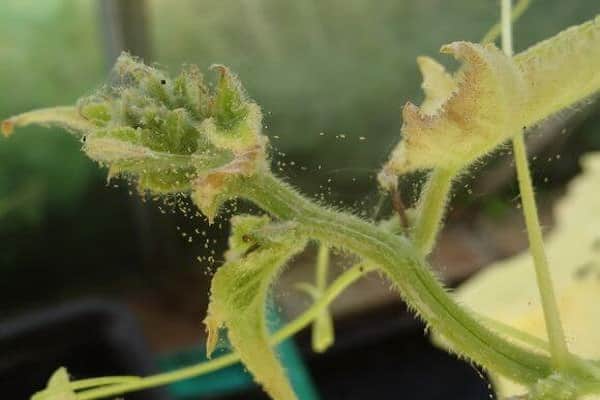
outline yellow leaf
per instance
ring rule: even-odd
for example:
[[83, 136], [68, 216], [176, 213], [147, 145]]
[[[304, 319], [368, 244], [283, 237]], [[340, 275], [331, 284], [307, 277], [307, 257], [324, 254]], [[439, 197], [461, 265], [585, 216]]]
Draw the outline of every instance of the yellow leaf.
[[417, 62], [423, 78], [423, 82], [421, 86], [425, 94], [425, 99], [420, 107], [422, 112], [427, 115], [435, 115], [443, 104], [444, 104], [457, 88], [457, 83], [441, 64], [429, 57], [422, 56], [417, 58]]
[[520, 122], [515, 116], [527, 101], [526, 86], [515, 63], [493, 45], [482, 45], [466, 42], [456, 42], [442, 47], [442, 52], [453, 55], [464, 64], [450, 82], [449, 76], [440, 65], [426, 59], [421, 61], [421, 69], [424, 76], [424, 86], [427, 96], [421, 108], [407, 102], [403, 110], [402, 140], [395, 149], [379, 177], [381, 183], [386, 187], [392, 185], [397, 175], [416, 170], [440, 167], [458, 170], [489, 151], [519, 131]]
[[512, 60], [491, 44], [483, 45], [466, 42], [456, 42], [442, 47], [442, 53], [450, 53], [463, 64], [454, 76], [446, 72], [442, 66], [429, 58], [422, 57], [417, 60], [424, 78], [423, 87], [426, 97], [420, 108], [408, 102], [403, 110], [402, 140], [394, 150], [379, 176], [380, 183], [387, 188], [394, 186], [398, 175], [418, 170], [437, 168], [458, 171], [490, 152], [503, 142], [543, 119], [589, 97], [600, 89], [600, 17], [569, 29], [517, 55]]
[[[596, 359], [600, 358], [600, 306], [600, 221], [600, 202], [597, 197], [600, 192], [600, 152], [584, 158], [584, 173], [572, 182], [568, 195], [558, 204], [556, 225], [547, 238], [547, 252], [558, 300], [561, 318], [565, 330], [570, 351], [582, 357]], [[510, 259], [494, 264], [459, 288], [456, 294], [459, 301], [480, 314], [526, 332], [539, 338], [546, 340], [544, 319], [530, 254], [525, 253]], [[524, 389], [496, 376], [500, 393], [505, 396], [523, 393]]]
[[594, 94], [600, 89], [600, 14], [595, 19], [578, 26], [571, 27], [552, 38], [539, 43], [523, 52], [516, 55], [514, 59], [522, 73], [527, 84], [530, 98], [527, 106], [523, 111], [523, 118], [526, 126], [541, 120]]

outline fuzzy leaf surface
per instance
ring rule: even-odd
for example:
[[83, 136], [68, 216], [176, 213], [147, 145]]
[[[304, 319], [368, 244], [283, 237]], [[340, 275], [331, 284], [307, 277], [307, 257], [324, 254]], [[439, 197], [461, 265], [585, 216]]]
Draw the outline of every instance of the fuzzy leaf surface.
[[205, 321], [208, 333], [207, 350], [210, 355], [217, 344], [219, 328], [226, 327], [229, 339], [244, 364], [271, 397], [280, 400], [291, 400], [296, 398], [285, 372], [269, 342], [269, 335], [266, 311], [267, 298], [271, 287], [283, 267], [291, 257], [303, 249], [306, 243], [287, 225], [273, 224], [269, 217], [237, 216], [232, 219], [232, 235], [230, 239], [230, 248], [226, 255], [226, 263], [218, 269], [212, 280], [210, 302], [207, 317]]
[[451, 54], [463, 64], [454, 75], [445, 71], [444, 67], [427, 57], [421, 57], [418, 61], [423, 77], [423, 87], [426, 97], [420, 108], [408, 102], [403, 110], [402, 140], [394, 150], [379, 176], [380, 183], [385, 187], [394, 186], [398, 175], [422, 169], [442, 168], [458, 171], [485, 155], [510, 138], [544, 119], [597, 93], [600, 89], [600, 16], [588, 22], [568, 29], [534, 46], [512, 58], [506, 56], [492, 44], [482, 45], [466, 42], [455, 42], [442, 47], [441, 52]]

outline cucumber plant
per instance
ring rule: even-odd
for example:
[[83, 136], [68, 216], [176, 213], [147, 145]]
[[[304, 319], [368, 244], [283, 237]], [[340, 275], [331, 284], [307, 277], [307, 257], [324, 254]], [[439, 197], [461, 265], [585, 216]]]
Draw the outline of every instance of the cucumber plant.
[[[395, 207], [402, 217], [376, 222], [308, 199], [270, 170], [268, 137], [262, 133], [262, 109], [246, 94], [237, 76], [222, 64], [211, 67], [218, 75], [216, 86], [208, 86], [198, 67], [187, 67], [174, 77], [125, 53], [116, 61], [111, 84], [71, 106], [34, 110], [2, 121], [2, 130], [7, 137], [19, 126], [34, 124], [63, 126], [81, 140], [84, 153], [108, 169], [109, 177], [124, 176], [135, 182], [141, 194], [163, 195], [186, 193], [211, 222], [226, 201], [237, 198], [249, 200], [265, 212], [261, 215], [234, 215], [226, 260], [213, 277], [206, 322], [208, 354], [213, 352], [224, 327], [235, 352], [187, 368], [148, 377], [115, 376], [71, 381], [63, 367], [50, 378], [47, 388], [31, 397], [37, 400], [79, 399], [86, 400], [110, 397], [204, 374], [241, 361], [273, 399], [292, 400], [297, 397], [272, 346], [313, 323], [313, 348], [324, 352], [333, 340], [333, 329], [327, 306], [348, 285], [374, 270], [389, 279], [409, 306], [446, 345], [450, 351], [498, 375], [530, 388], [524, 398], [565, 400], [600, 394], [600, 362], [571, 353], [565, 338], [543, 244], [523, 137], [529, 129], [557, 112], [591, 98], [600, 88], [600, 16], [564, 31], [513, 56], [511, 20], [526, 9], [527, 1], [521, 1], [511, 14], [511, 0], [502, 0], [501, 29], [494, 28], [482, 43], [456, 42], [443, 46], [441, 52], [455, 57], [462, 65], [452, 74], [432, 58], [418, 58], [426, 98], [420, 106], [408, 103], [403, 108], [402, 138], [377, 177], [382, 189], [398, 199], [398, 178], [414, 171], [430, 171], [410, 219], [400, 207]], [[432, 271], [427, 260], [441, 226], [453, 181], [480, 159], [507, 141], [512, 141], [525, 220], [549, 342], [533, 348], [522, 343], [518, 330], [500, 330], [497, 324], [475, 314], [448, 292]], [[320, 244], [316, 283], [300, 285], [315, 301], [305, 312], [272, 334], [268, 330], [265, 313], [268, 292], [284, 266], [312, 240]], [[356, 255], [359, 261], [327, 285], [328, 249], [337, 248]], [[502, 35], [502, 51], [491, 43], [500, 31]]]

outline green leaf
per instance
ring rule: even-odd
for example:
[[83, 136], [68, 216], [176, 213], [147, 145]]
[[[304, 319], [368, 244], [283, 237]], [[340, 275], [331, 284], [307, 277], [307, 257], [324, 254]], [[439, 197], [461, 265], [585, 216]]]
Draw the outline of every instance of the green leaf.
[[232, 235], [230, 239], [230, 248], [226, 255], [226, 262], [215, 274], [212, 281], [210, 303], [205, 323], [208, 331], [207, 349], [209, 356], [217, 344], [219, 328], [225, 326], [228, 330], [228, 337], [244, 364], [271, 397], [278, 400], [292, 400], [296, 397], [283, 369], [269, 343], [269, 335], [266, 318], [266, 302], [269, 290], [282, 268], [289, 259], [304, 248], [306, 242], [297, 235], [290, 224], [276, 224], [271, 222], [269, 217], [237, 216], [232, 219]]
[[46, 389], [33, 395], [30, 400], [77, 400], [77, 397], [75, 393], [71, 388], [70, 379], [67, 370], [63, 367], [61, 367], [53, 373], [48, 382]]
[[240, 82], [234, 74], [226, 67], [222, 65], [214, 65], [210, 68], [219, 71], [218, 93], [214, 101], [214, 116], [216, 124], [219, 128], [227, 130], [232, 128], [240, 122], [246, 117], [248, 111], [247, 106], [246, 96]]
[[224, 148], [239, 153], [260, 144], [261, 137], [256, 134], [262, 130], [262, 114], [260, 108], [254, 103], [249, 101], [239, 79], [227, 67], [220, 65], [214, 65], [210, 68], [219, 71], [219, 80], [212, 105], [212, 118], [206, 121], [201, 128], [210, 141], [220, 148]]

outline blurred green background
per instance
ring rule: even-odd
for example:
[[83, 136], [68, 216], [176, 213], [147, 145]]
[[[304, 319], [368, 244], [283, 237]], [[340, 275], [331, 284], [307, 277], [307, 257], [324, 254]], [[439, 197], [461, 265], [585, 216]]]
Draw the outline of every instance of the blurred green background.
[[[136, 17], [145, 22], [144, 52], [148, 59], [174, 72], [184, 63], [196, 63], [205, 71], [212, 63], [226, 64], [239, 74], [250, 95], [264, 108], [266, 129], [274, 146], [273, 158], [285, 176], [309, 193], [351, 206], [371, 206], [377, 197], [374, 175], [399, 137], [401, 105], [407, 100], [420, 101], [420, 78], [414, 59], [421, 54], [436, 55], [441, 45], [456, 40], [478, 41], [499, 17], [497, 0], [296, 0], [154, 0], [135, 2], [140, 9]], [[176, 298], [186, 291], [171, 281], [194, 281], [192, 296], [204, 297], [207, 277], [195, 256], [207, 256], [214, 247], [216, 260], [223, 245], [224, 229], [218, 226], [207, 228], [201, 218], [175, 216], [167, 206], [164, 216], [155, 204], [141, 206], [125, 182], [106, 184], [106, 172], [85, 158], [79, 149], [81, 144], [64, 132], [31, 127], [0, 143], [0, 309], [5, 315], [27, 307], [95, 290], [105, 292], [156, 289]], [[111, 22], [99, 0], [3, 0], [0, 4], [0, 118], [38, 107], [69, 104], [103, 84], [114, 56], [108, 41]], [[559, 188], [577, 171], [577, 155], [600, 147], [600, 118], [595, 108], [580, 106], [576, 112], [559, 116], [550, 121], [555, 130], [568, 126], [568, 135], [539, 148], [541, 161], [560, 153], [562, 160], [551, 163], [534, 162], [540, 190]], [[600, 12], [598, 0], [536, 0], [515, 27], [515, 46], [520, 50], [571, 25], [581, 23]], [[495, 213], [514, 192], [512, 183], [499, 182], [486, 198], [463, 188], [456, 193], [464, 205]], [[189, 244], [188, 231], [208, 231]], [[451, 66], [447, 57], [438, 57]], [[494, 174], [493, 167], [483, 170]]]

